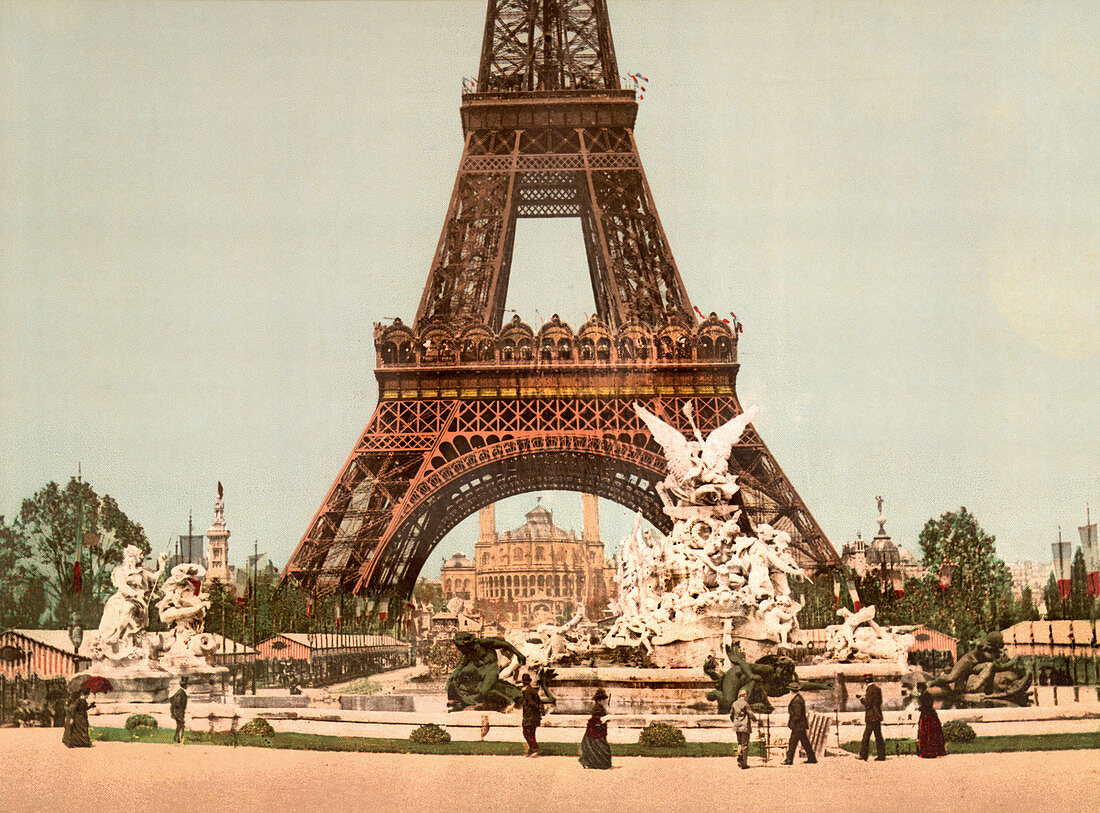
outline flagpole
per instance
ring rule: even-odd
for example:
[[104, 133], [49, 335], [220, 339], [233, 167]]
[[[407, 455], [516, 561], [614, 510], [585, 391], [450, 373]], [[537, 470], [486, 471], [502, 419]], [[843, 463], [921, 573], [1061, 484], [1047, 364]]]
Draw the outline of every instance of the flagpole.
[[[252, 639], [251, 646], [255, 650], [256, 642], [256, 618], [258, 606], [258, 540], [254, 540], [254, 549], [253, 572], [252, 587], [250, 591], [253, 605], [252, 612]], [[255, 671], [256, 667], [255, 658], [251, 658], [252, 667], [251, 671], [252, 679], [252, 694], [256, 695], [256, 680]]]

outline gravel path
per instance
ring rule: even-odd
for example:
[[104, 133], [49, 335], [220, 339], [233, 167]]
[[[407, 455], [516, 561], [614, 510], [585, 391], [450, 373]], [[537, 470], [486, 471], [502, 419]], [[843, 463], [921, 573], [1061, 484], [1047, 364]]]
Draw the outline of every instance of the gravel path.
[[65, 749], [58, 729], [0, 729], [0, 809], [7, 811], [236, 811], [501, 811], [529, 813], [540, 811], [610, 810], [784, 811], [950, 811], [1021, 811], [1052, 810], [1100, 812], [1100, 753], [1094, 751], [961, 755], [931, 761], [895, 756], [883, 763], [861, 762], [849, 756], [824, 759], [817, 765], [756, 765], [740, 772], [732, 758], [617, 758], [612, 771], [586, 771], [572, 758], [542, 758], [338, 753], [204, 746], [98, 743], [91, 749]]

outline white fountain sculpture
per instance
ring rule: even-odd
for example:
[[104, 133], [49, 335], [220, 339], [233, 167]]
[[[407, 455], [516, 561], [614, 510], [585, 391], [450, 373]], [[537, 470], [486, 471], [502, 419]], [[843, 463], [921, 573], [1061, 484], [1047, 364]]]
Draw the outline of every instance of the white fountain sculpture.
[[144, 553], [137, 546], [129, 545], [123, 550], [123, 562], [111, 570], [111, 580], [117, 591], [106, 601], [98, 629], [98, 635], [91, 648], [94, 659], [106, 661], [118, 668], [145, 660], [144, 634], [149, 622], [148, 606], [164, 568], [167, 555], [163, 554], [159, 557], [156, 571], [145, 568], [143, 564]]
[[611, 609], [619, 615], [603, 642], [607, 647], [642, 646], [657, 666], [689, 666], [698, 664], [709, 654], [722, 655], [724, 641], [738, 639], [751, 658], [774, 651], [797, 626], [796, 615], [802, 606], [791, 597], [788, 576], [806, 577], [790, 552], [791, 535], [763, 523], [755, 528], [755, 537], [742, 534], [742, 514], [734, 499], [739, 487], [728, 465], [730, 452], [756, 413], [755, 406], [714, 431], [705, 441], [693, 419], [690, 402], [683, 407], [696, 439], [692, 440], [635, 403], [634, 408], [664, 450], [670, 475], [655, 487], [674, 526], [670, 534], [658, 537], [640, 527], [640, 515], [632, 534], [624, 539], [618, 558], [618, 595]]
[[826, 647], [822, 661], [828, 663], [892, 663], [903, 668], [908, 669], [908, 654], [916, 642], [912, 633], [913, 627], [890, 629], [884, 628], [874, 621], [876, 609], [873, 604], [854, 612], [842, 607], [837, 612], [844, 622], [826, 627]]
[[218, 645], [217, 640], [213, 635], [203, 632], [206, 613], [210, 606], [209, 602], [201, 593], [201, 585], [206, 569], [195, 563], [184, 563], [175, 566], [163, 587], [163, 597], [156, 605], [162, 621], [169, 626], [169, 632], [150, 635], [149, 657], [151, 663], [155, 660], [163, 666], [183, 670], [214, 665], [214, 653]]
[[106, 602], [97, 635], [91, 646], [92, 661], [88, 668], [74, 677], [74, 682], [94, 675], [109, 677], [113, 687], [112, 698], [119, 701], [162, 702], [167, 699], [167, 689], [173, 679], [184, 676], [189, 678], [189, 693], [210, 699], [223, 698], [227, 692], [228, 669], [214, 665], [215, 636], [202, 632], [209, 600], [200, 592], [205, 569], [196, 564], [185, 563], [175, 566], [163, 586], [163, 596], [156, 605], [162, 621], [170, 627], [166, 633], [149, 632], [149, 607], [164, 569], [166, 555], [160, 556], [155, 570], [144, 567], [142, 550], [131, 545], [124, 550], [122, 563], [113, 569], [111, 579], [117, 591]]

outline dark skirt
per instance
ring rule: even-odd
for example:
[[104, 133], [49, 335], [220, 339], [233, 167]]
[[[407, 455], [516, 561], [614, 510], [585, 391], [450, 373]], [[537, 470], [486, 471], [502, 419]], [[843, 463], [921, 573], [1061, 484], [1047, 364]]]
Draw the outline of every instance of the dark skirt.
[[63, 736], [63, 743], [69, 748], [82, 747], [91, 747], [89, 724], [86, 704], [78, 704], [71, 711], [66, 724]]
[[942, 728], [938, 715], [933, 712], [929, 714], [924, 714], [920, 717], [918, 729], [918, 756], [925, 758], [933, 758], [941, 756], [946, 756], [946, 752]]
[[606, 737], [595, 738], [586, 734], [581, 741], [580, 752], [580, 762], [584, 768], [597, 769], [608, 769], [612, 767], [610, 747]]

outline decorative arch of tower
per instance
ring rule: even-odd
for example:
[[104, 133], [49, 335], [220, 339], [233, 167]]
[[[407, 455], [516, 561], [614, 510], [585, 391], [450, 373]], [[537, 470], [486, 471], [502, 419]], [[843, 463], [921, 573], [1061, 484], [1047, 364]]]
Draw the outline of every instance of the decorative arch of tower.
[[[660, 449], [631, 407], [635, 400], [690, 436], [681, 408], [690, 400], [699, 429], [706, 434], [743, 411], [736, 395], [737, 335], [717, 316], [696, 320], [660, 222], [632, 134], [638, 106], [634, 91], [620, 88], [605, 0], [489, 0], [477, 89], [461, 96], [464, 149], [444, 226], [414, 322], [375, 328], [379, 404], [283, 572], [312, 590], [342, 589], [373, 598], [404, 599], [409, 595], [424, 562], [449, 529], [480, 508], [510, 495], [537, 490], [568, 490], [595, 494], [640, 512], [662, 531], [671, 528], [653, 486], [667, 475]], [[555, 317], [536, 331], [517, 317], [503, 321], [516, 223], [519, 217], [575, 217], [580, 219], [597, 313], [577, 330]], [[745, 518], [787, 530], [803, 566], [835, 564], [838, 555], [752, 426], [731, 454], [730, 470], [738, 474]]]

